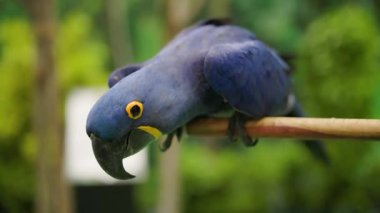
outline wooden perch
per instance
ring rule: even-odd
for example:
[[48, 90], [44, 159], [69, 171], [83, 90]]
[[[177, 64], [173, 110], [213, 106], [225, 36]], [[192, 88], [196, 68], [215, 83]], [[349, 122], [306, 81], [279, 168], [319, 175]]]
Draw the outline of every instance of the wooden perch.
[[[277, 138], [289, 138], [312, 139], [365, 139], [380, 140], [380, 120], [370, 119], [355, 119], [321, 118], [304, 118], [282, 117], [267, 117], [257, 121], [248, 121], [246, 124], [246, 132], [252, 137], [256, 137], [260, 138], [264, 137]], [[188, 135], [204, 135], [215, 136], [226, 135], [226, 131], [228, 126], [228, 119], [210, 118], [200, 118], [190, 122], [186, 127]]]

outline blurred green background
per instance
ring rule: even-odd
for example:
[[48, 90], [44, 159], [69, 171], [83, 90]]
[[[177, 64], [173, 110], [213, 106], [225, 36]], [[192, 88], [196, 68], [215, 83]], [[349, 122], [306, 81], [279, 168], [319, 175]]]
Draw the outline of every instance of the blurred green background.
[[[212, 17], [230, 17], [234, 22], [256, 33], [257, 37], [282, 53], [292, 57], [290, 63], [293, 68], [294, 89], [309, 116], [375, 118], [380, 118], [380, 50], [379, 36], [380, 2], [375, 0], [344, 1], [340, 0], [291, 0], [287, 1], [273, 0], [198, 0], [194, 1], [144, 0], [95, 0], [89, 1], [67, 0], [55, 0], [56, 27], [55, 32], [55, 54], [60, 104], [59, 112], [63, 124], [65, 98], [73, 88], [87, 86], [105, 86], [108, 74], [115, 68], [124, 64], [146, 60], [158, 52], [172, 35], [181, 28], [199, 20]], [[188, 212], [380, 212], [380, 143], [336, 140], [325, 142], [331, 158], [331, 166], [327, 167], [312, 158], [302, 145], [292, 140], [261, 140], [260, 145], [248, 150], [240, 144], [228, 144], [187, 137], [181, 145], [179, 164], [181, 189], [181, 211]], [[36, 186], [36, 137], [33, 125], [33, 106], [37, 50], [28, 8], [33, 1], [13, 0], [0, 0], [0, 208], [0, 212], [33, 212]], [[134, 197], [138, 212], [155, 212], [160, 188], [157, 147], [152, 145], [152, 164], [148, 181], [136, 186]]]

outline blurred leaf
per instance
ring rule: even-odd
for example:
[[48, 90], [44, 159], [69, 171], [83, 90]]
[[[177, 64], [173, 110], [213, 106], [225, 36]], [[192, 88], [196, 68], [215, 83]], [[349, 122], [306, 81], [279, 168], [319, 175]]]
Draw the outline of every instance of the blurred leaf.
[[90, 17], [82, 13], [70, 13], [65, 19], [58, 32], [57, 45], [57, 67], [59, 71], [59, 81], [61, 89], [67, 94], [68, 90], [76, 86], [85, 85], [106, 84], [106, 71], [105, 67], [107, 52], [106, 46], [97, 40], [92, 36], [93, 28], [93, 24], [90, 19]]
[[380, 74], [377, 80], [376, 79], [377, 85], [372, 96], [374, 100], [373, 99], [372, 111], [371, 109], [372, 115], [372, 117], [376, 118], [380, 118]]
[[[35, 57], [36, 52], [32, 30], [28, 22], [23, 19], [10, 19], [0, 24], [0, 46], [2, 54], [0, 56], [0, 116], [3, 120], [0, 125], [0, 210], [4, 209], [8, 212], [27, 212], [32, 208], [34, 188], [34, 160], [36, 156], [36, 143], [31, 124], [32, 116], [34, 69], [36, 64]], [[103, 43], [94, 36], [93, 24], [88, 15], [81, 13], [72, 13], [67, 16], [58, 30], [56, 63], [60, 88], [63, 99], [72, 87], [87, 85], [106, 84], [106, 72], [107, 50]]]
[[152, 57], [157, 54], [159, 50], [162, 46], [164, 40], [163, 23], [156, 17], [150, 15], [146, 15], [135, 21], [137, 22], [134, 25], [134, 38], [135, 42], [134, 47], [136, 47], [135, 55], [137, 61], [144, 61]]
[[250, 29], [256, 34], [259, 39], [264, 41], [282, 51], [292, 51], [296, 47], [296, 43], [300, 36], [300, 29], [296, 22], [298, 5], [303, 3], [301, 1], [295, 0], [286, 1], [274, 0], [258, 0], [256, 1], [244, 0], [238, 1], [231, 1], [232, 7], [232, 17], [238, 17], [236, 21], [239, 24]]
[[[29, 26], [25, 21], [18, 20], [16, 21], [5, 22], [0, 25], [0, 42], [3, 53], [0, 59], [0, 92], [0, 118], [7, 118], [6, 122], [0, 122], [0, 138], [7, 138], [16, 136], [25, 123], [30, 119], [29, 110], [32, 104], [31, 92], [33, 68], [35, 64], [34, 60], [35, 52], [31, 30]], [[11, 142], [9, 141], [0, 141], [3, 142]]]
[[379, 46], [378, 31], [373, 17], [365, 10], [352, 4], [336, 11], [331, 12], [314, 22], [306, 33], [300, 47], [299, 58], [297, 66], [297, 88], [307, 88], [299, 91], [303, 101], [309, 110], [314, 114], [320, 116], [349, 117], [365, 117], [369, 115], [371, 98], [379, 75], [379, 65], [378, 61], [379, 55]]
[[[301, 101], [311, 115], [326, 117], [367, 118], [371, 116], [372, 104], [374, 90], [380, 75], [379, 71], [379, 34], [374, 18], [366, 9], [356, 5], [350, 4], [338, 9], [331, 11], [315, 20], [310, 26], [300, 44], [297, 62], [296, 87]], [[367, 163], [372, 152], [370, 143], [343, 141], [344, 142], [329, 142], [329, 153], [331, 157], [333, 172], [325, 182], [326, 196], [325, 201], [321, 200], [320, 205], [329, 205], [329, 208], [339, 212], [354, 211], [366, 211], [374, 205], [369, 193], [369, 188], [363, 187], [363, 181], [376, 182], [378, 178], [368, 171], [373, 171], [374, 167]]]
[[[304, 147], [297, 143], [283, 141], [276, 143], [266, 140], [262, 140], [260, 144], [253, 148], [244, 148], [242, 144], [225, 146], [225, 149], [219, 149], [215, 150], [205, 147], [200, 144], [184, 144], [181, 167], [183, 176], [183, 184], [185, 196], [186, 209], [185, 212], [232, 212], [277, 211], [289, 208], [296, 200], [291, 201], [290, 193], [293, 189], [286, 188], [289, 178], [297, 178], [295, 182], [299, 187], [298, 190], [303, 192], [307, 197], [313, 188], [312, 198], [320, 192], [319, 199], [323, 198], [323, 177], [317, 162], [313, 160]], [[288, 173], [296, 168], [302, 168], [310, 164], [314, 166], [309, 167], [309, 173]], [[310, 188], [310, 186], [318, 186], [317, 191], [315, 187]]]

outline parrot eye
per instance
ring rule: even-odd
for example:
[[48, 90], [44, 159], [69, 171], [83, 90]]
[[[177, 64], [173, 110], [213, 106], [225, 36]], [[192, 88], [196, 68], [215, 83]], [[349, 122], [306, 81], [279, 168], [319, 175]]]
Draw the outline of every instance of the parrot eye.
[[128, 104], [127, 103], [126, 109], [125, 109], [128, 115], [131, 119], [137, 119], [141, 117], [143, 112], [143, 104], [141, 102], [137, 101], [133, 101]]

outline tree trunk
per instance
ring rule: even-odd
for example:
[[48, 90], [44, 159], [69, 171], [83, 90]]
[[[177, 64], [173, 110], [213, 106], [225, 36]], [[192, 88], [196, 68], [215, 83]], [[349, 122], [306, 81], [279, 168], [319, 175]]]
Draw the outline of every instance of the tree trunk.
[[36, 42], [37, 54], [37, 64], [35, 76], [34, 118], [34, 125], [37, 141], [37, 171], [36, 175], [37, 183], [35, 206], [35, 211], [39, 213], [62, 212], [69, 212], [68, 197], [67, 189], [62, 172], [62, 141], [59, 114], [59, 101], [54, 59], [54, 37], [55, 33], [54, 0], [34, 0], [25, 2], [28, 10], [32, 18]]

